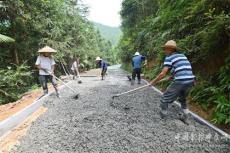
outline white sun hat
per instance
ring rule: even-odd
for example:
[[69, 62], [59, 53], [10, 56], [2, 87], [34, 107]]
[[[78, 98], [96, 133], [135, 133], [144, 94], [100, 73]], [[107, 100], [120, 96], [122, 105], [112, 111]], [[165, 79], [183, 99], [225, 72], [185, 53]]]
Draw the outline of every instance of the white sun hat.
[[50, 53], [56, 53], [57, 51], [48, 46], [45, 46], [45, 47], [39, 50], [38, 52], [41, 53], [47, 52]]
[[139, 56], [141, 54], [138, 52], [136, 52], [134, 56]]
[[96, 57], [96, 61], [100, 61], [102, 59], [99, 57], [100, 56]]

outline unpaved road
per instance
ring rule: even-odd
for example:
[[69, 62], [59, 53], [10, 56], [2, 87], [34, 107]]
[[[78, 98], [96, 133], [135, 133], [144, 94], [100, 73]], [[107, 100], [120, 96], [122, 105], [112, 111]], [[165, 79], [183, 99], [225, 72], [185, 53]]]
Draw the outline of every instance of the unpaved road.
[[43, 115], [32, 125], [27, 134], [21, 141], [20, 145], [15, 152], [20, 153], [67, 153], [71, 152], [82, 153], [151, 153], [155, 152], [186, 153], [230, 153], [230, 143], [225, 139], [207, 127], [196, 122], [191, 117], [189, 127], [177, 119], [178, 107], [175, 106], [170, 108], [170, 114], [166, 120], [161, 120], [159, 116], [159, 105], [160, 95], [149, 88], [111, 100], [111, 96], [138, 86], [138, 85], [131, 87], [125, 76], [127, 75], [116, 66], [109, 68], [109, 74], [105, 81], [101, 81], [100, 78], [82, 78], [83, 83], [79, 85], [77, 81], [73, 81], [70, 85], [81, 93], [80, 99], [76, 100], [72, 98], [74, 94], [67, 88], [61, 90], [61, 96], [60, 100], [53, 95], [44, 100], [48, 111]]

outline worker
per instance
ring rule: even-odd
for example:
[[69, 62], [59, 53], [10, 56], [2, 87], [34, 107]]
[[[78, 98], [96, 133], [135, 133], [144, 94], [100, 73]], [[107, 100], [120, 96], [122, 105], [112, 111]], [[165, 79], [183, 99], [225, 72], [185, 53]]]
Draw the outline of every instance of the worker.
[[132, 65], [133, 69], [132, 76], [131, 85], [134, 85], [135, 79], [137, 75], [138, 80], [138, 84], [141, 84], [141, 65], [142, 61], [145, 61], [145, 64], [144, 65], [148, 64], [147, 63], [146, 57], [139, 54], [141, 53], [137, 52], [136, 52], [132, 59]]
[[193, 85], [195, 80], [195, 76], [194, 76], [192, 71], [192, 67], [189, 61], [185, 55], [180, 52], [182, 49], [178, 47], [177, 46], [176, 42], [172, 40], [169, 40], [162, 47], [166, 56], [164, 60], [164, 66], [160, 74], [154, 79], [149, 83], [153, 85], [155, 85], [156, 84], [166, 76], [167, 72], [172, 71], [173, 80], [166, 90], [163, 94], [160, 105], [161, 109], [160, 114], [161, 118], [165, 118], [167, 116], [168, 110], [168, 104], [172, 103], [173, 102], [178, 98], [178, 100], [181, 104], [182, 115], [181, 115], [180, 119], [187, 124], [188, 124], [188, 115], [189, 111], [187, 107], [187, 103], [186, 98], [188, 95]]
[[80, 65], [79, 60], [79, 58], [75, 58], [73, 63], [71, 69], [73, 73], [73, 81], [77, 75], [78, 79], [80, 77], [79, 70]]
[[107, 62], [106, 62], [99, 57], [97, 57], [96, 60], [97, 67], [101, 68], [102, 69], [101, 74], [101, 80], [104, 80], [107, 70], [107, 66], [108, 66]]
[[55, 68], [55, 62], [53, 56], [52, 58], [52, 53], [56, 53], [56, 50], [53, 49], [48, 46], [46, 46], [37, 52], [41, 54], [38, 56], [35, 64], [36, 66], [39, 70], [39, 79], [43, 89], [44, 95], [48, 94], [48, 85], [47, 87], [48, 80], [50, 80], [56, 92], [57, 97], [59, 97], [59, 92], [57, 86], [57, 82], [55, 78], [53, 76]]

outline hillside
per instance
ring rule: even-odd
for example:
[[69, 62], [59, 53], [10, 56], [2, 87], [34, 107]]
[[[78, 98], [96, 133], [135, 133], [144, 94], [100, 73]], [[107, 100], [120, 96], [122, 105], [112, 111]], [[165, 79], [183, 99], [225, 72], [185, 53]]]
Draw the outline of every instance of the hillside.
[[[167, 0], [143, 0], [141, 5], [139, 1], [123, 0], [121, 13], [123, 35], [119, 44], [121, 50], [119, 54], [124, 66], [128, 67], [130, 63], [133, 54], [137, 51], [146, 56], [148, 60], [148, 67], [143, 71], [148, 79], [153, 80], [162, 70], [165, 57], [170, 55], [168, 54], [164, 55], [162, 47], [168, 40], [172, 40], [176, 41], [178, 46], [184, 50], [181, 52], [187, 56], [192, 66], [193, 73], [197, 78], [196, 86], [194, 86], [191, 92], [190, 102], [195, 105], [199, 104], [201, 108], [209, 114], [209, 120], [216, 124], [224, 124], [230, 128], [230, 94], [230, 56], [229, 48], [230, 28], [229, 23], [230, 19], [229, 12], [230, 0], [224, 0], [219, 1], [215, 0], [179, 0], [173, 1]], [[167, 84], [159, 84], [160, 88], [164, 89]], [[184, 70], [183, 74], [187, 74], [186, 70]], [[175, 77], [176, 71], [172, 73]]]
[[94, 22], [95, 27], [99, 30], [101, 34], [105, 39], [110, 40], [113, 45], [116, 45], [118, 42], [121, 35], [121, 31], [119, 27], [112, 27], [98, 23], [96, 23]]

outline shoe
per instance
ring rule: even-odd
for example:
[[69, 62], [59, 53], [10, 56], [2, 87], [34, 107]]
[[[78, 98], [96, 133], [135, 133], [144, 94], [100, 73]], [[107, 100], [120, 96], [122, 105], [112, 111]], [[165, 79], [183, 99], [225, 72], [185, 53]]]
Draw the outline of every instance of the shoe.
[[43, 96], [44, 95], [48, 94], [48, 90], [46, 89], [47, 90], [43, 90], [43, 94], [44, 92]]
[[141, 84], [141, 82], [142, 81], [138, 80], [138, 84]]

